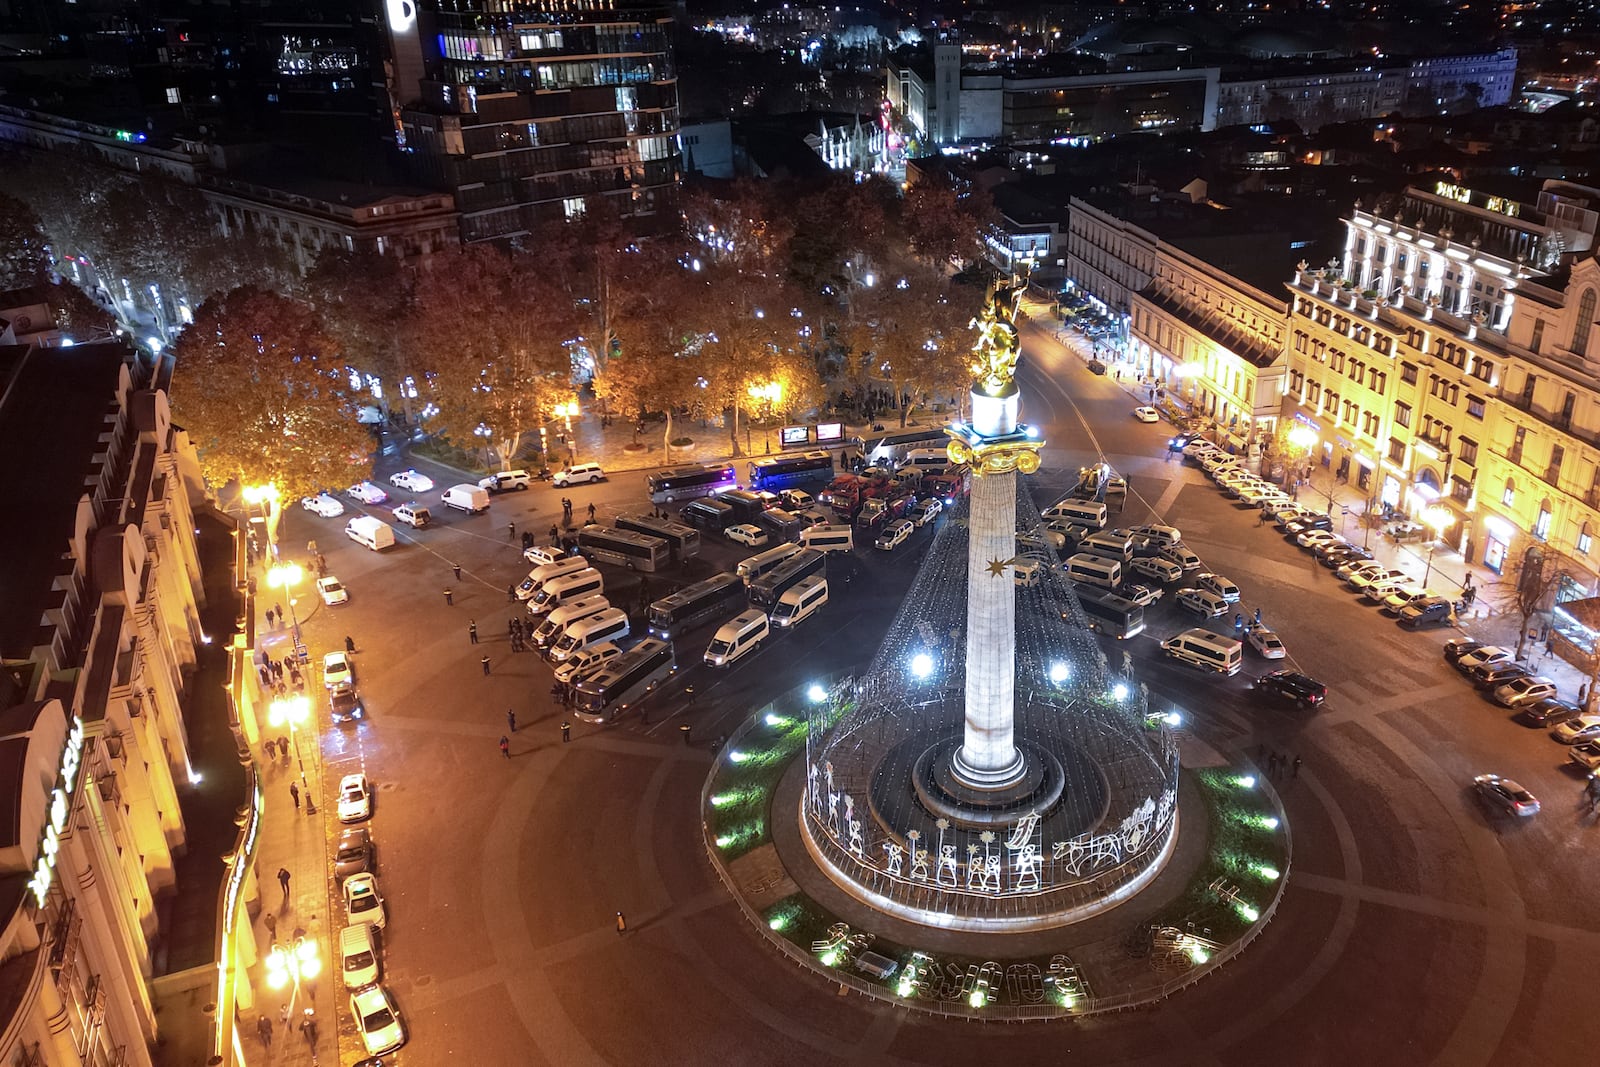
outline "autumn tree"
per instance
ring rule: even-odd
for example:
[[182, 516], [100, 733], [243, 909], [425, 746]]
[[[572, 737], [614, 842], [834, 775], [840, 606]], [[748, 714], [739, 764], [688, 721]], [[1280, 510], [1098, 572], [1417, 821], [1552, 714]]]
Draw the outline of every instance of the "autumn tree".
[[910, 250], [922, 263], [938, 267], [950, 264], [960, 267], [981, 255], [983, 231], [998, 222], [999, 217], [988, 192], [940, 170], [911, 184], [899, 206], [899, 213]]
[[88, 343], [110, 339], [118, 333], [117, 318], [97, 303], [73, 283], [62, 281], [46, 287], [47, 299], [54, 315], [57, 328], [77, 343]]
[[573, 399], [572, 359], [568, 345], [585, 320], [557, 273], [529, 254], [510, 254], [480, 244], [432, 256], [418, 280], [413, 342], [425, 352], [430, 368], [429, 399], [439, 409], [433, 425], [458, 447], [490, 449], [506, 467], [513, 463], [522, 439], [551, 418], [553, 406]]
[[422, 350], [412, 342], [410, 318], [415, 288], [415, 270], [393, 257], [332, 250], [321, 255], [307, 280], [307, 290], [319, 315], [350, 365], [380, 380], [386, 410], [397, 396], [409, 422], [415, 420], [414, 393], [427, 368], [417, 362]]
[[46, 279], [49, 269], [48, 242], [38, 217], [26, 203], [12, 196], [0, 192], [0, 289], [21, 288], [38, 284]]
[[370, 474], [371, 437], [357, 420], [358, 397], [353, 395], [341, 356], [309, 306], [257, 288], [243, 287], [209, 299], [196, 310], [194, 323], [183, 330], [175, 345], [174, 418], [187, 429], [198, 450], [208, 480], [217, 487], [237, 477], [243, 484], [275, 484], [286, 499], [311, 494], [323, 488], [346, 485]]
[[1510, 580], [1494, 587], [1501, 611], [1520, 617], [1519, 637], [1515, 653], [1516, 659], [1522, 660], [1528, 642], [1531, 623], [1535, 616], [1551, 607], [1559, 590], [1569, 581], [1581, 587], [1587, 584], [1584, 568], [1568, 557], [1544, 544], [1535, 543], [1529, 546], [1516, 566]]

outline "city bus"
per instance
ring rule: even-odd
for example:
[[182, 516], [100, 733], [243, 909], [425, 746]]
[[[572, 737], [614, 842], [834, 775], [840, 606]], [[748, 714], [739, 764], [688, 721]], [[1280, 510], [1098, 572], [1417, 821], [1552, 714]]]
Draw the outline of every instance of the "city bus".
[[822, 450], [795, 455], [771, 457], [753, 461], [748, 464], [749, 488], [757, 491], [778, 492], [783, 489], [816, 483], [825, 485], [834, 478], [834, 462], [831, 454]]
[[616, 528], [659, 538], [668, 542], [674, 563], [698, 557], [700, 549], [700, 534], [698, 530], [679, 522], [645, 515], [626, 515], [615, 518], [614, 523]]
[[712, 495], [737, 487], [736, 470], [731, 464], [703, 464], [668, 469], [651, 473], [646, 479], [648, 493], [652, 502], [658, 504]]
[[804, 578], [814, 574], [825, 576], [826, 552], [806, 547], [793, 555], [775, 568], [749, 582], [747, 588], [750, 604], [770, 610], [784, 593]]
[[910, 431], [867, 440], [864, 451], [866, 465], [893, 467], [910, 452], [917, 449], [945, 448], [950, 440], [943, 428], [939, 428]]
[[677, 669], [672, 643], [652, 638], [647, 638], [631, 650], [609, 661], [598, 671], [579, 680], [575, 686], [575, 714], [584, 721], [602, 723], [616, 719], [661, 685]]
[[579, 529], [577, 541], [580, 554], [591, 559], [644, 572], [653, 572], [669, 565], [671, 561], [671, 547], [665, 539], [631, 531], [596, 525], [590, 525]]
[[1075, 591], [1086, 617], [1089, 627], [1092, 631], [1119, 639], [1134, 637], [1145, 630], [1144, 607], [1110, 591], [1089, 589], [1080, 584]]
[[706, 620], [731, 616], [745, 606], [745, 588], [743, 580], [738, 574], [722, 572], [655, 601], [649, 607], [647, 621], [650, 636], [664, 640], [673, 640]]

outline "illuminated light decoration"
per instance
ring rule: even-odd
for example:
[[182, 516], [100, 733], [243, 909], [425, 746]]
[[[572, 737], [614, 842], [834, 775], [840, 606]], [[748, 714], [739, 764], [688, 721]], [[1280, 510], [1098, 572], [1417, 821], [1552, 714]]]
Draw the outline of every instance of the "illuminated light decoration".
[[406, 34], [413, 30], [417, 21], [417, 13], [415, 3], [411, 0], [385, 0], [385, 7], [390, 29], [397, 34]]
[[1268, 830], [1274, 830], [1278, 828], [1279, 824], [1279, 820], [1275, 817], [1266, 817], [1259, 820], [1259, 825]]
[[782, 727], [791, 724], [792, 720], [774, 713], [769, 713], [763, 718], [767, 726], [774, 727]]
[[1168, 713], [1162, 717], [1162, 721], [1169, 727], [1176, 727], [1181, 725], [1183, 720], [1181, 714], [1175, 710]]
[[1240, 903], [1235, 906], [1238, 914], [1248, 922], [1255, 923], [1260, 917], [1259, 912], [1253, 907], [1246, 904]]
[[1235, 785], [1241, 788], [1250, 789], [1255, 788], [1257, 781], [1254, 776], [1246, 775], [1238, 777], [1233, 780]]
[[821, 703], [827, 699], [827, 691], [819, 684], [813, 683], [807, 691], [808, 699], [815, 703]]
[[933, 672], [933, 658], [926, 653], [917, 653], [911, 661], [911, 673], [918, 678], [926, 678]]
[[32, 876], [28, 884], [38, 907], [43, 907], [53, 882], [55, 868], [60, 849], [60, 840], [67, 827], [81, 764], [85, 733], [82, 718], [74, 715], [60, 759], [56, 783], [51, 793], [47, 823], [40, 842]]
[[744, 763], [751, 758], [750, 754], [744, 752], [740, 750], [732, 750], [728, 755], [729, 761], [736, 764]]
[[775, 931], [780, 931], [786, 928], [788, 924], [788, 920], [786, 916], [778, 915], [769, 920], [768, 924], [769, 928]]
[[710, 798], [711, 806], [719, 808], [736, 802], [739, 798], [736, 794], [719, 794]]
[[1258, 864], [1251, 868], [1262, 877], [1269, 881], [1277, 881], [1281, 876], [1281, 872], [1275, 868], [1268, 865]]
[[1125, 683], [1119, 682], [1113, 687], [1112, 694], [1117, 701], [1122, 701], [1126, 700], [1130, 693], [1129, 686]]
[[1049, 678], [1051, 682], [1058, 684], [1066, 681], [1070, 676], [1070, 669], [1066, 663], [1058, 661], [1051, 665], [1049, 672]]
[[720, 848], [726, 849], [735, 843], [737, 839], [734, 835], [721, 835], [716, 840], [716, 845]]

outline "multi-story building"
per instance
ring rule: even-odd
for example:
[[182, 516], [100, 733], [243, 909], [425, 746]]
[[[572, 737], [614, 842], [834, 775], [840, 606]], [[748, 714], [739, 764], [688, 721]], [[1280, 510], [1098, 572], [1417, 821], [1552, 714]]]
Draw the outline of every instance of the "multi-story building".
[[[28, 456], [8, 473], [8, 496], [25, 504], [26, 515], [0, 527], [0, 782], [7, 819], [0, 823], [0, 988], [7, 990], [0, 1026], [0, 1062], [63, 1065], [149, 1064], [162, 1021], [156, 1009], [157, 946], [171, 949], [173, 934], [161, 902], [178, 888], [177, 857], [186, 846], [185, 796], [194, 778], [184, 712], [191, 698], [198, 645], [201, 577], [188, 490], [194, 472], [169, 417], [164, 368], [150, 365], [119, 344], [60, 347], [11, 346], [0, 350], [0, 440], [9, 455]], [[218, 900], [213, 883], [208, 915]]]
[[1590, 338], [1599, 286], [1592, 257], [1600, 191], [1549, 181], [1532, 205], [1450, 186], [1411, 190], [1378, 212], [1355, 208], [1348, 220], [1344, 257], [1317, 271], [1302, 265], [1291, 283], [1289, 390], [1284, 413], [1315, 432], [1314, 460], [1368, 492], [1370, 501], [1418, 515], [1434, 505], [1444, 508], [1444, 540], [1468, 558], [1498, 572], [1517, 562], [1530, 543], [1548, 544], [1592, 573], [1590, 535], [1600, 528], [1596, 474], [1600, 466], [1600, 395], [1594, 370], [1600, 349]]
[[[494, 0], [465, 0], [391, 12], [390, 29], [407, 149], [427, 183], [454, 191], [464, 241], [478, 241], [529, 232], [543, 219], [576, 217], [597, 197], [608, 198], [642, 229], [665, 225], [672, 219], [681, 168], [677, 132], [679, 119], [670, 9], [647, 2], [538, 2], [518, 7], [514, 15]], [[415, 88], [402, 79], [411, 70], [422, 71]]]

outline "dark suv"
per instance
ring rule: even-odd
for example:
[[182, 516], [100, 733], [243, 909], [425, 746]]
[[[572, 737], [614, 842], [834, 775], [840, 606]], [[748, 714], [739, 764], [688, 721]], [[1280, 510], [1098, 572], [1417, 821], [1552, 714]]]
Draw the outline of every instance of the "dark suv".
[[1303, 674], [1286, 670], [1279, 670], [1259, 677], [1254, 688], [1258, 694], [1307, 708], [1319, 706], [1325, 702], [1327, 695], [1326, 685]]
[[1551, 697], [1537, 701], [1522, 709], [1515, 717], [1524, 724], [1536, 728], [1552, 727], [1581, 713], [1581, 708], [1566, 701]]
[[343, 684], [332, 687], [329, 692], [330, 717], [334, 723], [342, 724], [356, 721], [364, 718], [364, 706], [359, 695], [353, 685]]

